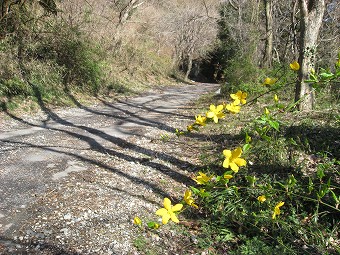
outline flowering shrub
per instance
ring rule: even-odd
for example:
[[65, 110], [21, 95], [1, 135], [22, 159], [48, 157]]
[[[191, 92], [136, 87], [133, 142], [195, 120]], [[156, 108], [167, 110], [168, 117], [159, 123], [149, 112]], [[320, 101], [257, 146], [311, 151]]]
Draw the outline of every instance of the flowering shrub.
[[[252, 241], [274, 248], [266, 254], [271, 254], [275, 251], [281, 254], [335, 254], [340, 251], [335, 239], [338, 233], [340, 196], [339, 169], [340, 162], [336, 159], [331, 159], [324, 155], [317, 163], [316, 170], [312, 173], [303, 173], [300, 161], [293, 159], [292, 147], [297, 148], [301, 145], [286, 134], [287, 124], [279, 120], [279, 116], [287, 114], [293, 106], [281, 104], [277, 94], [273, 94], [270, 102], [263, 110], [261, 115], [253, 118], [241, 131], [244, 135], [244, 143], [232, 148], [224, 148], [216, 159], [215, 169], [208, 168], [200, 170], [192, 179], [197, 183], [186, 190], [181, 204], [171, 205], [170, 199], [164, 198], [164, 208], [157, 210], [156, 215], [161, 216], [163, 224], [167, 224], [170, 220], [177, 223], [181, 220], [176, 216], [186, 208], [191, 207], [202, 215], [209, 215], [208, 226], [214, 226], [214, 231], [209, 238], [215, 240], [209, 243], [225, 252], [226, 247], [237, 249], [236, 243]], [[224, 120], [240, 113], [243, 106], [247, 106], [248, 94], [240, 90], [230, 95], [231, 103], [211, 104], [205, 114], [195, 115], [195, 121], [187, 126], [186, 130], [175, 130], [178, 137], [207, 128], [208, 124], [220, 124]], [[312, 78], [316, 88], [320, 82], [334, 81], [340, 77], [340, 63], [338, 60], [335, 73], [322, 69], [320, 74], [316, 74], [312, 69]], [[270, 86], [277, 82], [278, 78], [266, 78], [262, 85]], [[284, 156], [288, 164], [283, 166], [283, 172], [278, 171], [279, 162]], [[300, 65], [295, 61], [289, 65], [292, 71], [299, 71]], [[271, 149], [271, 155], [280, 154], [280, 156], [271, 156], [265, 157], [263, 152]], [[157, 223], [152, 222], [147, 225], [155, 229]], [[141, 222], [135, 218], [134, 224], [141, 226]], [[231, 254], [241, 254], [236, 252]]]

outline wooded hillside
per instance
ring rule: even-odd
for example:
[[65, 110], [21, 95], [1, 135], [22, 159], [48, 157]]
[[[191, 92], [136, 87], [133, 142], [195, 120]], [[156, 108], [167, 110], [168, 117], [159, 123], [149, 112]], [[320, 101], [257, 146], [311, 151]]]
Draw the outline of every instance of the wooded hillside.
[[[163, 84], [174, 78], [193, 79], [234, 83], [253, 81], [259, 70], [287, 63], [298, 58], [301, 27], [301, 7], [297, 1], [257, 0], [231, 0], [227, 1], [213, 0], [80, 0], [50, 0], [20, 1], [6, 0], [1, 2], [0, 31], [0, 93], [3, 103], [16, 96], [34, 97], [34, 88], [38, 88], [45, 101], [63, 103], [63, 94], [70, 91], [94, 94], [124, 93], [131, 91], [139, 91], [151, 84]], [[325, 1], [325, 9], [315, 57], [316, 65], [323, 66], [333, 62], [339, 47], [339, 1]]]

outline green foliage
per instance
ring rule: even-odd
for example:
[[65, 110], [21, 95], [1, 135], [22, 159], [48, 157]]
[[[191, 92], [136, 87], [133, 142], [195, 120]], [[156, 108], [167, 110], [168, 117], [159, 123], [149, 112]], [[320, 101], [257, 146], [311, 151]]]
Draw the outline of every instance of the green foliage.
[[[201, 170], [194, 179], [198, 185], [191, 190], [198, 198], [197, 202], [202, 214], [206, 216], [201, 233], [207, 237], [200, 241], [200, 245], [205, 248], [212, 246], [221, 253], [240, 254], [272, 254], [278, 252], [282, 254], [337, 254], [338, 248], [340, 191], [339, 146], [337, 142], [339, 135], [337, 118], [331, 117], [325, 122], [325, 116], [316, 122], [315, 114], [310, 117], [295, 116], [290, 111], [292, 107], [289, 101], [281, 101], [285, 94], [282, 82], [272, 79], [268, 81], [267, 92], [257, 97], [266, 106], [258, 116], [254, 116], [254, 110], [249, 115], [248, 123], [240, 132], [246, 139], [242, 150], [248, 163], [246, 167], [242, 164], [241, 154], [234, 151], [224, 150], [222, 154], [225, 158], [222, 165], [220, 154], [204, 158], [211, 161], [205, 170]], [[218, 117], [217, 123], [222, 123], [224, 116], [229, 116], [228, 122], [235, 126], [239, 124], [240, 118], [232, 121], [232, 117], [218, 111], [219, 107], [211, 106], [206, 115], [208, 119]], [[235, 104], [240, 104], [242, 92], [231, 95]], [[193, 124], [202, 126], [202, 116]], [[292, 84], [283, 72], [283, 80], [288, 84]], [[185, 135], [187, 131], [176, 131], [180, 135]], [[273, 97], [272, 90], [281, 95]], [[240, 135], [233, 132], [235, 138]], [[224, 149], [224, 140], [220, 146]], [[215, 226], [208, 229], [207, 225]], [[199, 129], [190, 129], [191, 132]], [[224, 239], [222, 233], [226, 233]], [[319, 73], [314, 76], [320, 77]]]
[[20, 95], [26, 96], [30, 94], [31, 94], [30, 89], [27, 84], [18, 78], [16, 77], [11, 78], [13, 79], [8, 79], [0, 80], [0, 96], [4, 96], [10, 98]]

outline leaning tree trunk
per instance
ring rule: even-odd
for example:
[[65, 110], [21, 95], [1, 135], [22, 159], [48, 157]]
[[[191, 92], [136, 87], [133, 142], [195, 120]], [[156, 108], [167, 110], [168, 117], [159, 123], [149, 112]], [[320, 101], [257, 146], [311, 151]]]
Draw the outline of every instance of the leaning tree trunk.
[[298, 104], [298, 110], [313, 110], [315, 102], [315, 98], [314, 91], [311, 84], [304, 81], [309, 80], [309, 74], [311, 69], [314, 68], [315, 62], [315, 57], [319, 30], [321, 26], [325, 8], [325, 0], [299, 0], [300, 9], [301, 15], [301, 24], [299, 48], [299, 59], [300, 67], [298, 76], [298, 80], [296, 84], [295, 99]]

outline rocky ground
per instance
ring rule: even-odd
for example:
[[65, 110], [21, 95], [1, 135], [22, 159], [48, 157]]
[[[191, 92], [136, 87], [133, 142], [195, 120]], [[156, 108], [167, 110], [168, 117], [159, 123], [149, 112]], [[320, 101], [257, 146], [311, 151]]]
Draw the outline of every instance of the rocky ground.
[[200, 95], [217, 90], [219, 86], [211, 84], [196, 84], [162, 89], [138, 97], [115, 101], [103, 100], [99, 103], [90, 107], [83, 105], [73, 98], [78, 107], [54, 110], [40, 102], [41, 111], [35, 115], [18, 115], [7, 111], [0, 116], [0, 254], [144, 254], [145, 247], [140, 243], [146, 235], [152, 239], [151, 245], [162, 254], [191, 254], [195, 252], [190, 249], [190, 242], [193, 238], [184, 239], [173, 224], [153, 233], [142, 232], [131, 222], [136, 215], [144, 219], [155, 219], [155, 211], [162, 206], [163, 197], [168, 197], [175, 202], [181, 201], [186, 186], [192, 182], [190, 178], [192, 172], [199, 169], [198, 153], [189, 141], [178, 140], [174, 134], [176, 128], [184, 128], [193, 121], [190, 103]]

